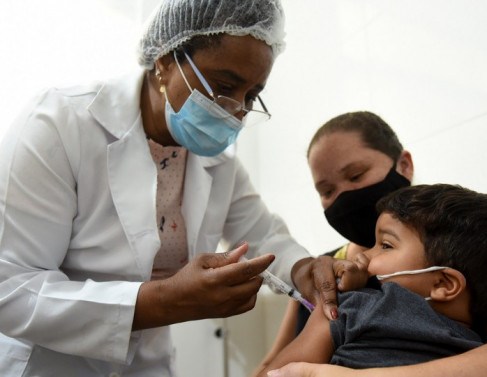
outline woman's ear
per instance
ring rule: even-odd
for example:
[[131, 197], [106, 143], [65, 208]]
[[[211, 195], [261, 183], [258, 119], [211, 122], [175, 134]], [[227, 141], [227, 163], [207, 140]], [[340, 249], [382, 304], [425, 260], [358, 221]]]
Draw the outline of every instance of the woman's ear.
[[446, 269], [438, 272], [438, 279], [434, 286], [431, 288], [430, 295], [431, 299], [435, 301], [451, 301], [457, 297], [466, 290], [467, 285], [466, 280], [463, 274], [457, 270], [450, 268]]
[[157, 60], [157, 62], [162, 70], [166, 71], [170, 71], [173, 67], [175, 64], [175, 62], [174, 57], [172, 53], [168, 53]]
[[397, 171], [406, 178], [410, 181], [412, 181], [414, 173], [414, 167], [412, 157], [410, 152], [406, 150], [403, 150], [400, 155], [397, 162]]
[[167, 54], [155, 61], [154, 66], [155, 64], [155, 72], [159, 82], [160, 86], [167, 86], [168, 78], [172, 71], [176, 67], [175, 61], [172, 54]]

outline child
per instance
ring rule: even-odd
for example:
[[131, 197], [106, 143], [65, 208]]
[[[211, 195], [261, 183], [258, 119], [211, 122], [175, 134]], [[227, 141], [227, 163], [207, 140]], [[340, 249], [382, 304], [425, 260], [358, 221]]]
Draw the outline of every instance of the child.
[[380, 216], [377, 222], [375, 246], [364, 253], [368, 260], [368, 273], [381, 281], [380, 289], [364, 289], [339, 295], [339, 319], [331, 321], [325, 318], [320, 305], [314, 310], [303, 332], [285, 348], [275, 358], [258, 376], [266, 376], [266, 371], [275, 369], [293, 361], [302, 361], [314, 363], [330, 363], [356, 368], [413, 364], [460, 353], [481, 345], [486, 332], [487, 302], [487, 280], [484, 275], [487, 264], [487, 196], [458, 186], [438, 184], [408, 187], [397, 191], [382, 199], [377, 206]]

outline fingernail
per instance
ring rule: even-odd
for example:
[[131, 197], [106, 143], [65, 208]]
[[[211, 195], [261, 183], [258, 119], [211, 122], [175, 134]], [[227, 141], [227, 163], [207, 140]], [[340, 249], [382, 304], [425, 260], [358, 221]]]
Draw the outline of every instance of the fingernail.
[[272, 370], [267, 372], [267, 376], [272, 377], [279, 377], [279, 370]]
[[338, 312], [336, 308], [332, 308], [334, 309], [331, 309], [331, 316], [333, 320], [334, 318], [334, 320], [338, 318]]

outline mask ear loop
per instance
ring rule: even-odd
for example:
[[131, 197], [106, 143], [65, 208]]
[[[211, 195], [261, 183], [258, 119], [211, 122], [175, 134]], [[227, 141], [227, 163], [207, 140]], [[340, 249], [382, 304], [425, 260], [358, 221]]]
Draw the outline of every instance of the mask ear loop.
[[183, 53], [191, 66], [194, 72], [205, 89], [212, 98], [215, 98], [214, 94], [211, 88], [202, 75], [198, 68], [197, 68], [192, 60], [186, 52]]
[[[182, 76], [191, 94], [193, 91], [193, 90], [189, 84], [189, 83], [183, 72], [183, 71], [177, 58], [176, 52], [174, 49], [173, 53], [175, 61]], [[187, 57], [186, 53], [185, 54]], [[189, 59], [188, 61], [190, 61]]]
[[396, 276], [405, 275], [412, 275], [430, 272], [434, 271], [443, 270], [448, 268], [450, 267], [438, 266], [432, 266], [424, 269], [412, 270], [399, 271], [394, 273], [382, 275], [376, 275], [377, 279], [380, 280], [384, 280], [384, 279]]

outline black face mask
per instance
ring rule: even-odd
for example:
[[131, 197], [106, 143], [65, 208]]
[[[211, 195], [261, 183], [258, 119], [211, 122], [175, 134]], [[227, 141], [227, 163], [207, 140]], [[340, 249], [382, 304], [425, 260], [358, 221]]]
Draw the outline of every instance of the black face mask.
[[394, 166], [382, 181], [360, 189], [344, 192], [339, 195], [331, 206], [325, 210], [325, 216], [330, 225], [339, 233], [348, 240], [359, 245], [370, 248], [374, 246], [375, 242], [375, 228], [378, 217], [376, 209], [376, 203], [383, 197], [392, 192], [404, 187], [410, 186], [411, 182], [403, 176], [396, 172]]

